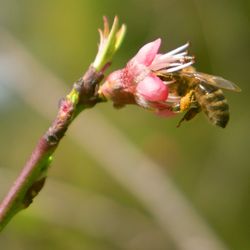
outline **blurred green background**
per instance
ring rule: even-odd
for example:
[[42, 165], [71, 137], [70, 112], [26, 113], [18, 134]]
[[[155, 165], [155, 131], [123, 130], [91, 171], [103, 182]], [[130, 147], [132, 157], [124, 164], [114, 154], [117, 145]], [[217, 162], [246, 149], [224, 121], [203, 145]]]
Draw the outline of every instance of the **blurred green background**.
[[[30, 208], [17, 215], [0, 235], [0, 248], [4, 250], [67, 249], [111, 250], [116, 249], [153, 249], [201, 249], [250, 249], [250, 162], [249, 157], [250, 141], [249, 88], [250, 52], [250, 2], [242, 0], [174, 0], [130, 0], [124, 1], [66, 0], [0, 0], [0, 139], [0, 199], [4, 196], [39, 138], [48, 127], [52, 116], [56, 114], [58, 100], [65, 95], [74, 81], [78, 79], [94, 58], [98, 42], [98, 28], [102, 27], [102, 16], [107, 15], [111, 21], [115, 15], [128, 26], [127, 34], [123, 44], [116, 56], [111, 69], [122, 67], [142, 45], [159, 37], [163, 39], [161, 50], [166, 51], [181, 45], [187, 41], [191, 42], [190, 53], [195, 55], [198, 71], [222, 76], [238, 84], [243, 89], [241, 93], [226, 92], [231, 112], [231, 121], [225, 130], [210, 125], [202, 115], [176, 129], [180, 117], [165, 120], [135, 107], [127, 107], [118, 111], [108, 102], [83, 113], [69, 131], [58, 149], [45, 187]], [[144, 165], [137, 171], [136, 153], [144, 159], [154, 163], [150, 169], [155, 175], [146, 176], [147, 170]], [[124, 157], [117, 158], [116, 151], [124, 148]], [[160, 191], [171, 184], [166, 196]], [[128, 170], [119, 170], [120, 163], [128, 166]], [[201, 233], [208, 245], [198, 239]], [[191, 212], [185, 213], [186, 205]], [[187, 234], [192, 229], [193, 234]]]

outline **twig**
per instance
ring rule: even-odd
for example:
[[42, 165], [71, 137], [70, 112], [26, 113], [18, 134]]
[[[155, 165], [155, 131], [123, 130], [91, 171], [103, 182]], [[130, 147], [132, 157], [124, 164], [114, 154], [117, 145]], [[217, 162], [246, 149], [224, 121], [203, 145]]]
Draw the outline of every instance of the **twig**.
[[[100, 100], [95, 93], [96, 86], [102, 79], [102, 73], [97, 71], [92, 67], [90, 67], [83, 77], [75, 83], [71, 92], [65, 99], [61, 101], [58, 113], [56, 118], [52, 124], [46, 132], [41, 138], [35, 148], [29, 159], [26, 163], [18, 177], [0, 206], [0, 229], [1, 231], [11, 218], [19, 211], [29, 206], [34, 198], [39, 192], [43, 186], [46, 178], [46, 173], [52, 159], [52, 155], [68, 128], [70, 124], [79, 112], [85, 107], [93, 107]], [[79, 92], [79, 100], [76, 104], [72, 97], [72, 96]]]
[[55, 120], [46, 132], [40, 139], [29, 159], [26, 163], [17, 179], [0, 205], [0, 232], [14, 215], [19, 211], [27, 207], [32, 203], [33, 199], [39, 192], [42, 188], [46, 179], [47, 170], [52, 160], [53, 153], [56, 149], [67, 130], [70, 124], [79, 113], [84, 109], [93, 107], [99, 102], [103, 101], [98, 95], [98, 90], [99, 84], [103, 78], [104, 71], [110, 63], [112, 57], [119, 47], [124, 36], [125, 32], [125, 27], [123, 24], [120, 30], [118, 30], [118, 19], [116, 16], [110, 31], [106, 17], [104, 20], [104, 31], [99, 30], [101, 37], [98, 53], [93, 63], [82, 77], [76, 82], [75, 82], [71, 91], [65, 98], [60, 101], [59, 110]]

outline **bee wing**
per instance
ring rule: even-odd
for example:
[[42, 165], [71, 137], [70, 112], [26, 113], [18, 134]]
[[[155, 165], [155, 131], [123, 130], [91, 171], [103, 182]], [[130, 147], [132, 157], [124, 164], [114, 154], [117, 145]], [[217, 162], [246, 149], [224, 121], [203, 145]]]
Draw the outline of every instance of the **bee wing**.
[[231, 91], [240, 92], [241, 90], [237, 85], [232, 82], [225, 79], [221, 77], [217, 76], [215, 76], [199, 72], [195, 72], [194, 74], [193, 72], [194, 77], [199, 80], [202, 81], [206, 82], [206, 83], [222, 89], [231, 90]]

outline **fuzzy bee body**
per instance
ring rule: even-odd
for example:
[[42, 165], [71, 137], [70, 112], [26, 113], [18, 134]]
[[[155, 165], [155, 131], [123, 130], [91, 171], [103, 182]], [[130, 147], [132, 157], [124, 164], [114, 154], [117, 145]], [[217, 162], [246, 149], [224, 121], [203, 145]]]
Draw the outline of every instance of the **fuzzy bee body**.
[[163, 80], [172, 82], [174, 83], [169, 84], [169, 91], [170, 95], [180, 97], [180, 101], [176, 103], [169, 103], [175, 113], [187, 111], [177, 126], [179, 126], [184, 120], [189, 121], [197, 114], [202, 110], [211, 123], [220, 127], [225, 128], [229, 120], [229, 106], [222, 90], [223, 89], [239, 92], [240, 88], [233, 83], [221, 77], [207, 74], [196, 71], [194, 67], [190, 66], [190, 67], [184, 69], [177, 73], [169, 75], [159, 75]]
[[205, 83], [201, 83], [196, 86], [194, 95], [202, 110], [208, 118], [211, 123], [220, 127], [225, 128], [229, 120], [229, 106], [222, 90], [211, 85], [209, 85]]

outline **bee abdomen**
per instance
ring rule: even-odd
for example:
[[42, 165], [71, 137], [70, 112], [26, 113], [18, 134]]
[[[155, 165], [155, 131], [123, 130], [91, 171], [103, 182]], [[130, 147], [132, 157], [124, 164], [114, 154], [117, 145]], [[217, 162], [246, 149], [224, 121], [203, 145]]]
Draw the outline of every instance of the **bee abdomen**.
[[196, 98], [199, 103], [200, 104], [202, 109], [210, 121], [215, 125], [225, 128], [229, 120], [229, 107], [226, 100], [222, 90], [210, 85], [204, 83], [197, 85], [196, 94]]

